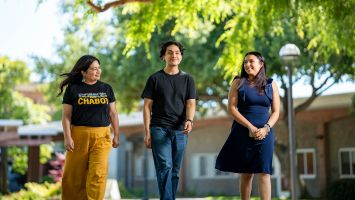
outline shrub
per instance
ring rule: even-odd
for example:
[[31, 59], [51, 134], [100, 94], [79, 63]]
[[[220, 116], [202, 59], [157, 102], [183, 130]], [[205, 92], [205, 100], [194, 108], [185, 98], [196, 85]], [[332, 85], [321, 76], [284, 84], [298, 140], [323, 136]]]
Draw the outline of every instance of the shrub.
[[65, 159], [65, 155], [62, 153], [55, 153], [56, 155], [55, 160], [50, 161], [50, 164], [52, 168], [53, 169], [49, 170], [49, 177], [51, 177], [52, 178], [54, 182], [60, 182], [62, 179], [64, 167]]
[[122, 198], [135, 198], [142, 197], [144, 195], [144, 191], [140, 189], [130, 190], [127, 189], [122, 182], [118, 182], [119, 190], [120, 190], [120, 194]]
[[327, 199], [330, 200], [354, 200], [355, 198], [355, 179], [340, 179], [342, 180], [337, 180], [333, 182], [328, 186], [326, 194], [327, 194]]
[[25, 189], [23, 189], [18, 192], [10, 194], [6, 196], [2, 196], [2, 200], [19, 200], [17, 199], [26, 200], [41, 200], [56, 199], [60, 199], [59, 196], [61, 192], [61, 186], [60, 182], [52, 184], [50, 183], [39, 184], [37, 183], [26, 183], [25, 185]]

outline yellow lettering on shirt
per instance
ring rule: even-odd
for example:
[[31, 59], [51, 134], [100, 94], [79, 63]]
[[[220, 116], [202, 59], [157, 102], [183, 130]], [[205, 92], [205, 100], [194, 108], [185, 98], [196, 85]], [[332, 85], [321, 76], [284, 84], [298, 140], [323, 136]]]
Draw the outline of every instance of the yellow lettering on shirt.
[[100, 98], [101, 105], [102, 104], [108, 104], [108, 99], [106, 98]]
[[78, 98], [78, 105], [91, 105], [104, 104], [108, 104], [108, 98], [88, 98], [80, 97], [82, 98]]

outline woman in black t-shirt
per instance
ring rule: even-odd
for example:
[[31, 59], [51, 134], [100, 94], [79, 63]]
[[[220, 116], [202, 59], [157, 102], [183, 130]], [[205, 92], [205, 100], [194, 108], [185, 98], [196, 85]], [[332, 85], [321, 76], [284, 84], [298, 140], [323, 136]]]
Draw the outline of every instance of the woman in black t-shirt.
[[[64, 137], [64, 144], [67, 151], [63, 177], [62, 182], [62, 200], [83, 199], [103, 199], [106, 185], [106, 179], [108, 172], [108, 162], [111, 146], [115, 148], [119, 146], [118, 139], [118, 117], [115, 105], [115, 97], [111, 86], [103, 82], [99, 81], [101, 73], [100, 62], [96, 57], [89, 55], [83, 55], [76, 63], [71, 72], [60, 75], [66, 77], [60, 84], [60, 91], [58, 95], [62, 94], [64, 86], [67, 86], [64, 93], [63, 100], [63, 108], [62, 121]], [[114, 133], [114, 136], [111, 142], [111, 132], [109, 127], [110, 123]]]

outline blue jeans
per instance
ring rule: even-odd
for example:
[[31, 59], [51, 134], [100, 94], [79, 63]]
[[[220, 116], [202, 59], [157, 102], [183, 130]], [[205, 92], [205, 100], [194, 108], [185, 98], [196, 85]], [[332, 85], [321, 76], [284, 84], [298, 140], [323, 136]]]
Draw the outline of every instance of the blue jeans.
[[158, 184], [160, 195], [160, 200], [174, 200], [176, 195], [177, 188], [179, 180], [179, 172], [183, 157], [184, 152], [187, 142], [187, 135], [178, 130], [171, 129], [159, 127], [150, 127], [151, 135], [151, 140], [152, 150], [156, 172]]

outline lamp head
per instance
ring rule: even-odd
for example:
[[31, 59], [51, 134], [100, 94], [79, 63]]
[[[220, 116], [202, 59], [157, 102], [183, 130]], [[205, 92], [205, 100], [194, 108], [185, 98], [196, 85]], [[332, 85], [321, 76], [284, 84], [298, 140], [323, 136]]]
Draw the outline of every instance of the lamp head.
[[295, 60], [300, 56], [300, 51], [298, 47], [294, 44], [289, 43], [283, 46], [282, 47], [279, 52], [279, 56], [280, 56], [282, 60], [286, 61], [290, 61]]

